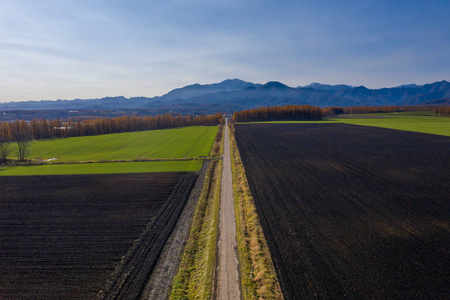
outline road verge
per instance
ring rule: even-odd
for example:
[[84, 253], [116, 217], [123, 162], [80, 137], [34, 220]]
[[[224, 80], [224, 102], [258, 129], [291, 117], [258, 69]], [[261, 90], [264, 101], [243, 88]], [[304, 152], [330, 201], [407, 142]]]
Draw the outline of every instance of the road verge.
[[[188, 239], [185, 246], [178, 271], [173, 280], [172, 285], [173, 286], [170, 299], [211, 299], [214, 294], [215, 271], [217, 252], [218, 226], [219, 222], [220, 199], [222, 170], [222, 160], [212, 160], [208, 169], [200, 198], [196, 207]], [[211, 156], [218, 156], [222, 152], [223, 138], [223, 134], [218, 134], [212, 147]], [[218, 131], [222, 132], [223, 128]]]

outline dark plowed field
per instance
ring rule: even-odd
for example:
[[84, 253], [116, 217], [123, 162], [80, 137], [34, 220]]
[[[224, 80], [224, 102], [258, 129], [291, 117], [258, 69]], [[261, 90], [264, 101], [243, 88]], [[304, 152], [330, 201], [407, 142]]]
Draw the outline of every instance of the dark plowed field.
[[[153, 174], [90, 175], [62, 176], [1, 177], [0, 185], [0, 299], [94, 299], [101, 288], [110, 283], [119, 274], [111, 275], [123, 256], [127, 255], [133, 248], [137, 248], [135, 241], [140, 239], [140, 245], [146, 242], [148, 235], [160, 235], [157, 243], [161, 249], [172, 229], [172, 225], [168, 220], [181, 210], [196, 176], [195, 174], [170, 173]], [[155, 250], [151, 254], [157, 259], [159, 252]], [[170, 205], [175, 201], [176, 205]], [[148, 267], [145, 271], [151, 271]]]
[[331, 299], [450, 299], [450, 137], [368, 127], [340, 124], [255, 124], [250, 125], [236, 125], [236, 138], [246, 171], [250, 186], [286, 299], [306, 299], [310, 298]]

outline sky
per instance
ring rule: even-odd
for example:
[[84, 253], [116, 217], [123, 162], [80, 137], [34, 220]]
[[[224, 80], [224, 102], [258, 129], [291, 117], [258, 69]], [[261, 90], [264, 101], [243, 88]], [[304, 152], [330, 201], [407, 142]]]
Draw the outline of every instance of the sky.
[[173, 89], [195, 83], [206, 84], [236, 78], [256, 83], [279, 81], [292, 87], [303, 86], [313, 82], [332, 84], [364, 85], [369, 88], [389, 87], [412, 83], [421, 84], [450, 79], [450, 1], [383, 1], [321, 1], [285, 0], [279, 1], [257, 0], [148, 0], [144, 1], [130, 0], [0, 0], [0, 102], [31, 100], [81, 99], [123, 95], [127, 97], [143, 96], [150, 97], [162, 95]]

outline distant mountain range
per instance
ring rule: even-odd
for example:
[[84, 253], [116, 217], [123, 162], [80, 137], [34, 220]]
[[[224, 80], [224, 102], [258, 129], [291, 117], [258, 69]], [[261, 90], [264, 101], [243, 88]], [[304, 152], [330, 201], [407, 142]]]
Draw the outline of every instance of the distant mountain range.
[[0, 111], [30, 111], [43, 110], [66, 111], [79, 111], [132, 110], [132, 111], [145, 110], [154, 113], [163, 113], [168, 112], [185, 114], [190, 113], [204, 113], [229, 112], [262, 106], [297, 104], [308, 104], [322, 107], [335, 106], [371, 106], [394, 105], [412, 105], [431, 104], [450, 105], [450, 82], [443, 81], [422, 85], [409, 84], [391, 88], [369, 89], [363, 86], [335, 85], [312, 83], [306, 86], [293, 88], [276, 81], [269, 82], [263, 85], [244, 81], [237, 79], [229, 79], [219, 83], [202, 85], [196, 84], [173, 90], [163, 96], [150, 98], [144, 97], [107, 97], [99, 99], [86, 99], [43, 101], [32, 101], [0, 103]]

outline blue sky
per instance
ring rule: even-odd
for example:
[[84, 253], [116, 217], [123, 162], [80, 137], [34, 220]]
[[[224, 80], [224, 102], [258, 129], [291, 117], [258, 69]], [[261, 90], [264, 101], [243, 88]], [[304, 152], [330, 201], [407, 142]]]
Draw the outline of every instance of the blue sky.
[[184, 1], [58, 0], [0, 0], [0, 102], [27, 100], [46, 100], [102, 97], [107, 96], [154, 96], [161, 95], [175, 88], [195, 83], [215, 83], [232, 77], [259, 83], [276, 80], [291, 86], [307, 85], [312, 82], [336, 84], [364, 85], [369, 88], [389, 87], [409, 83], [421, 84], [450, 79], [450, 1], [312, 1], [219, 0]]

